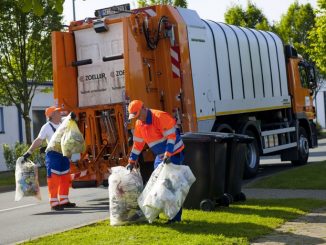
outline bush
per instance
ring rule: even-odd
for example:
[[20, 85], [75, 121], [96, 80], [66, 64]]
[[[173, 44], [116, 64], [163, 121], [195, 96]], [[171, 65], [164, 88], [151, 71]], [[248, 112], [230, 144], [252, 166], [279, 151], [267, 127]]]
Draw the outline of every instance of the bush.
[[[27, 151], [29, 147], [27, 144], [23, 143], [16, 142], [14, 146], [11, 146], [7, 144], [3, 144], [3, 148], [4, 156], [7, 168], [10, 170], [15, 170], [16, 160], [21, 156]], [[45, 157], [44, 154], [40, 154], [39, 150], [35, 151], [34, 152], [30, 158], [33, 162], [40, 165], [44, 165], [45, 161]]]

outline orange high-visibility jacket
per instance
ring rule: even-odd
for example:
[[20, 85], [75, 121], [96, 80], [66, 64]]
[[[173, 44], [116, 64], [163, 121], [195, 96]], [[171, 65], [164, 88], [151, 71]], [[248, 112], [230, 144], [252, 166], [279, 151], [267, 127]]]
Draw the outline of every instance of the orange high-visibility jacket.
[[168, 156], [174, 155], [180, 152], [184, 149], [184, 145], [181, 139], [179, 131], [176, 127], [176, 123], [175, 119], [165, 112], [157, 110], [149, 109], [147, 112], [146, 121], [137, 120], [135, 126], [133, 137], [133, 145], [131, 153], [129, 160], [130, 163], [134, 163], [137, 159], [143, 148], [145, 143], [151, 148], [152, 152], [156, 155], [160, 155], [166, 152]]

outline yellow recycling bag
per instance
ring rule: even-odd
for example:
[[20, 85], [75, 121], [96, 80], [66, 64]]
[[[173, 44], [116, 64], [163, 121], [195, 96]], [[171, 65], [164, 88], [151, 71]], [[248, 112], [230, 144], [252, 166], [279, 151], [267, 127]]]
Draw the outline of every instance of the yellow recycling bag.
[[61, 139], [61, 146], [62, 152], [64, 156], [71, 157], [72, 154], [77, 153], [81, 153], [85, 151], [85, 142], [82, 133], [81, 133], [75, 120], [71, 119], [68, 120], [67, 126], [63, 135]]

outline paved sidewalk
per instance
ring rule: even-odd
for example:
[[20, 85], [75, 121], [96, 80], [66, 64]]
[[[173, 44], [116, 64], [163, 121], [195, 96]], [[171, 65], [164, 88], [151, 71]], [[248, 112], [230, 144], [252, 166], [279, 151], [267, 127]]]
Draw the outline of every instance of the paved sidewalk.
[[[283, 244], [289, 245], [296, 244], [309, 245], [326, 244], [326, 207], [314, 211], [308, 215], [302, 216], [295, 220], [287, 222], [270, 234], [259, 238], [252, 242], [251, 244], [256, 245], [260, 244], [269, 245], [276, 245]], [[242, 190], [248, 199], [257, 198], [268, 199], [275, 198], [279, 199], [286, 198], [306, 198], [326, 200], [326, 190], [296, 190], [274, 189], [259, 189], [243, 188]]]

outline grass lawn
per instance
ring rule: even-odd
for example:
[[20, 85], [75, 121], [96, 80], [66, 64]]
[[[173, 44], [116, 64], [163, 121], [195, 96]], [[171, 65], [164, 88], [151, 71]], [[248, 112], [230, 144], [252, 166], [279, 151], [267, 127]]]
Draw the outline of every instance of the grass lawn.
[[[13, 171], [8, 171], [6, 172], [0, 172], [0, 187], [14, 187], [15, 185], [15, 172]], [[39, 169], [38, 167], [39, 173], [39, 179], [40, 185], [42, 185], [46, 184], [46, 168], [44, 167], [40, 167]]]
[[269, 176], [250, 183], [245, 188], [267, 188], [290, 189], [309, 189], [326, 190], [326, 161], [321, 162], [313, 163], [298, 167]]
[[255, 199], [232, 205], [227, 208], [219, 208], [213, 212], [205, 212], [197, 210], [184, 210], [182, 223], [170, 225], [164, 224], [165, 218], [156, 221], [152, 224], [138, 224], [127, 226], [113, 227], [109, 225], [109, 221], [105, 221], [57, 234], [52, 235], [28, 242], [23, 244], [65, 244], [69, 245], [74, 244], [167, 244], [247, 244], [255, 238], [271, 232], [286, 221], [293, 219], [306, 213], [311, 210], [322, 206], [326, 206], [326, 201], [301, 199], [269, 200], [264, 200]]
[[324, 131], [320, 132], [317, 136], [319, 140], [320, 139], [326, 138], [326, 131]]

